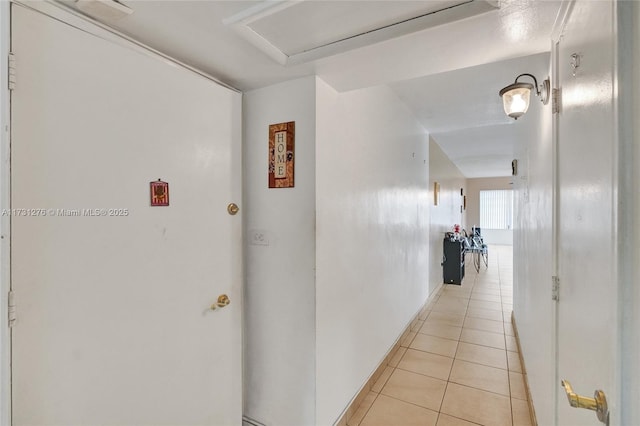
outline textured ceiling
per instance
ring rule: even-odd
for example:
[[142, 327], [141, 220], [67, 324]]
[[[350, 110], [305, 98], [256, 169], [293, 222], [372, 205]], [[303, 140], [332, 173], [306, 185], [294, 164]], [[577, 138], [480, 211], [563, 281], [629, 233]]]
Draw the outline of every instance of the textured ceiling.
[[[245, 91], [304, 76], [317, 75], [337, 90], [344, 91], [380, 85], [390, 85], [407, 104], [426, 129], [467, 177], [504, 175], [509, 141], [513, 139], [521, 126], [515, 126], [501, 112], [497, 90], [511, 82], [526, 66], [526, 57], [550, 51], [550, 33], [560, 5], [560, 1], [512, 0], [490, 1], [492, 5], [500, 5], [499, 9], [297, 65], [281, 65], [239, 34], [227, 20], [253, 8], [270, 6], [275, 1], [209, 0], [140, 1], [120, 0], [134, 10], [133, 14], [106, 24], [164, 53], [201, 70], [236, 88]], [[361, 31], [363, 23], [360, 17], [375, 8], [392, 10], [400, 17], [404, 12], [435, 6], [433, 1], [377, 1], [305, 0], [313, 7], [321, 6], [320, 22], [332, 27], [331, 14], [341, 11], [338, 33], [349, 32], [349, 17], [353, 18], [353, 31]], [[327, 38], [322, 26], [310, 27], [297, 32], [307, 31], [306, 39], [321, 42]], [[306, 17], [302, 5], [298, 11], [282, 2], [284, 11], [289, 9], [287, 20]], [[291, 49], [304, 49], [305, 45], [284, 37], [283, 42]], [[73, 7], [73, 0], [60, 0], [61, 4]], [[277, 33], [273, 28], [265, 27], [259, 31]], [[382, 18], [372, 12], [373, 19]]]
[[[540, 79], [546, 78], [549, 64], [549, 53], [544, 53], [525, 57], [507, 60], [394, 83], [389, 85], [414, 113], [416, 117], [448, 156], [466, 177], [511, 176], [511, 161], [514, 155], [513, 149], [515, 142], [528, 127], [524, 124], [526, 116], [516, 122], [505, 115], [498, 92], [503, 87], [513, 82], [516, 76], [524, 72], [537, 73]], [[532, 108], [537, 107], [537, 98], [532, 97]]]

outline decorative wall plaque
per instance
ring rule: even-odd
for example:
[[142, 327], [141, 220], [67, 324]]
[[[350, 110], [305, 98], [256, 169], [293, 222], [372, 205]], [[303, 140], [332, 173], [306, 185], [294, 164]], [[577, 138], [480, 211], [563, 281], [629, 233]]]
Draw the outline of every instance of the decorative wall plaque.
[[167, 182], [164, 182], [159, 179], [156, 181], [150, 182], [150, 190], [151, 206], [169, 206], [169, 187]]
[[285, 123], [273, 124], [269, 126], [269, 188], [287, 188], [294, 187], [295, 141], [295, 122], [289, 122]]

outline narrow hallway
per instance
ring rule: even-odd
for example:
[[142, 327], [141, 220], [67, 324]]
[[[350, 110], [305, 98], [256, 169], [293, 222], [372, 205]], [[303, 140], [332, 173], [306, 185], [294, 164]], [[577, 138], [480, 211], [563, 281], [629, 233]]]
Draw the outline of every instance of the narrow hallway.
[[468, 253], [466, 273], [462, 286], [445, 285], [423, 311], [401, 343], [400, 349], [347, 424], [351, 426], [396, 426], [419, 425], [454, 426], [475, 425], [531, 425], [521, 365], [511, 320], [512, 302], [512, 246], [490, 246], [489, 251], [489, 268], [476, 273]]

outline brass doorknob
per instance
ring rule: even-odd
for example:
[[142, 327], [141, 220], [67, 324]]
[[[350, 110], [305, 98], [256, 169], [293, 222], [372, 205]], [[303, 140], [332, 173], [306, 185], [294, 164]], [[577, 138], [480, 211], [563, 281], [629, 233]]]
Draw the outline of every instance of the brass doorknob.
[[230, 203], [227, 208], [228, 213], [231, 215], [236, 215], [239, 211], [239, 207], [234, 203]]
[[608, 407], [605, 394], [602, 390], [596, 390], [594, 394], [594, 398], [585, 397], [576, 394], [573, 390], [570, 383], [566, 380], [562, 380], [561, 384], [564, 388], [569, 402], [572, 407], [579, 408], [583, 408], [596, 411], [598, 420], [607, 425], [609, 424], [609, 416]]
[[223, 294], [218, 297], [217, 302], [213, 303], [210, 307], [211, 310], [216, 310], [224, 307], [230, 304], [231, 303], [229, 297], [225, 294]]

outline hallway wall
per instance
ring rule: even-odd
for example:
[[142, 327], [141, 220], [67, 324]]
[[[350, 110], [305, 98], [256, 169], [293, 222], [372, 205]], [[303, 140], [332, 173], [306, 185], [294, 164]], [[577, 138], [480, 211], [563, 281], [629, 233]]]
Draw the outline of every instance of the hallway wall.
[[329, 425], [335, 422], [342, 411], [365, 383], [394, 344], [402, 332], [427, 299], [429, 218], [429, 158], [428, 135], [406, 107], [389, 88], [381, 87], [339, 93], [318, 78], [317, 85], [316, 181], [317, 231], [316, 320], [317, 340], [316, 370], [317, 390], [317, 425]]
[[[430, 212], [429, 235], [429, 295], [443, 282], [443, 269], [441, 264], [443, 257], [443, 243], [444, 233], [452, 230], [454, 224], [461, 224], [463, 228], [470, 229], [467, 225], [467, 211], [459, 212], [462, 204], [461, 187], [466, 195], [467, 191], [467, 180], [434, 140], [430, 138], [429, 145], [429, 205]], [[440, 197], [438, 206], [434, 206], [433, 197], [434, 182], [438, 182], [440, 186]]]
[[[510, 176], [506, 177], [480, 178], [467, 179], [468, 188], [467, 195], [467, 221], [465, 225], [468, 231], [471, 232], [471, 227], [480, 225], [480, 190], [492, 190], [513, 189], [512, 182], [513, 178]], [[482, 229], [481, 233], [486, 244], [500, 244], [513, 245], [513, 230]]]
[[[520, 126], [521, 137], [517, 140], [514, 147], [515, 157], [518, 161], [518, 174], [514, 179], [514, 268], [514, 313], [527, 372], [534, 373], [527, 376], [539, 425], [554, 425], [554, 400], [557, 387], [555, 380], [555, 344], [554, 339], [555, 317], [555, 304], [551, 296], [551, 279], [553, 272], [552, 222], [553, 218], [553, 155], [551, 102], [546, 106], [533, 101], [526, 115], [513, 124]], [[549, 72], [549, 58], [535, 69], [528, 71], [539, 76], [547, 76]]]
[[[245, 93], [243, 106], [244, 138], [243, 156], [244, 160], [245, 272], [245, 368], [244, 372], [245, 404], [244, 414], [268, 425], [313, 424], [315, 416], [315, 134], [316, 130], [315, 105], [315, 77], [308, 77]], [[287, 121], [295, 121], [295, 188], [268, 189], [268, 125]], [[255, 234], [263, 234], [264, 240], [258, 245], [254, 240]]]
[[[245, 241], [245, 416], [267, 425], [334, 424], [375, 370], [428, 297], [429, 239], [429, 158], [428, 135], [402, 102], [386, 86], [339, 93], [317, 77], [308, 77], [249, 92], [244, 97]], [[296, 121], [295, 189], [267, 189], [268, 124]], [[259, 233], [269, 244], [255, 242]]]

